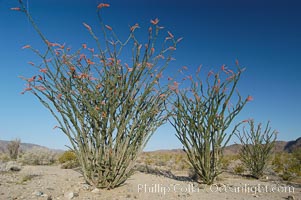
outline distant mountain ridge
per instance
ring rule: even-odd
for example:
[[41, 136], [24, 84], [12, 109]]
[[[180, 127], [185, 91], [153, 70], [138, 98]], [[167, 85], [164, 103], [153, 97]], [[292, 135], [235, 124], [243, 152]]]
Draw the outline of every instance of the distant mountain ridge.
[[[276, 141], [275, 144], [274, 148], [274, 152], [278, 153], [279, 152], [286, 152], [290, 153], [299, 148], [301, 148], [301, 137], [300, 137], [295, 140], [289, 141]], [[240, 144], [233, 144], [226, 147], [225, 146], [224, 153], [225, 155], [229, 155], [238, 154], [240, 150], [242, 145]]]
[[[51, 149], [47, 147], [35, 144], [29, 143], [22, 143], [21, 141], [20, 147], [21, 151], [27, 151], [31, 149], [36, 148], [46, 149], [52, 151], [59, 152], [63, 152], [63, 150], [55, 149]], [[0, 141], [0, 153], [8, 152], [7, 151], [7, 146], [10, 142], [11, 141], [1, 140]]]
[[[290, 153], [299, 148], [301, 148], [301, 137], [300, 137], [295, 140], [289, 141], [276, 141], [274, 151], [277, 152], [286, 152]], [[51, 149], [44, 146], [39, 145], [30, 143], [21, 143], [20, 147], [22, 151], [26, 151], [31, 149], [34, 148], [42, 148], [57, 152], [62, 152], [65, 150], [55, 149]], [[240, 150], [241, 146], [240, 144], [233, 144], [226, 147], [225, 146], [224, 153], [225, 155], [229, 155], [238, 154]], [[7, 150], [7, 144], [11, 141], [0, 140], [0, 153], [2, 152], [6, 152]], [[151, 152], [168, 152], [181, 153], [184, 151], [181, 149], [173, 149], [169, 150], [156, 150]]]
[[284, 151], [291, 152], [292, 152], [297, 149], [301, 147], [301, 137], [300, 137], [294, 141], [291, 141], [287, 142], [287, 143], [284, 148], [286, 150]]
[[[298, 139], [290, 141], [276, 141], [275, 143], [274, 152], [286, 152], [290, 153], [295, 150], [299, 148], [301, 148], [301, 137], [298, 138]], [[224, 155], [231, 155], [238, 154], [240, 150], [242, 145], [240, 144], [233, 144], [226, 147], [225, 147], [224, 151]], [[149, 151], [147, 152], [167, 153], [165, 152], [174, 153], [183, 153], [185, 152], [181, 149], [177, 149], [165, 150], [166, 149], [162, 150]]]

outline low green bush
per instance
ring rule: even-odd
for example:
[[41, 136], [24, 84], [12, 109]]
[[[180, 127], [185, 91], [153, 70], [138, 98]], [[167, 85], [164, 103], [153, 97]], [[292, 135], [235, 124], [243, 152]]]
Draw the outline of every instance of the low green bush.
[[233, 168], [235, 174], [242, 175], [245, 171], [245, 169], [243, 165], [241, 164], [239, 164], [235, 166], [234, 169]]
[[5, 153], [0, 153], [0, 162], [8, 162], [10, 159], [9, 155]]
[[69, 151], [65, 151], [58, 159], [59, 163], [60, 163], [62, 168], [65, 169], [70, 169], [74, 168], [79, 167], [79, 163], [75, 153], [71, 150], [67, 150]]
[[274, 157], [272, 164], [274, 170], [283, 180], [288, 181], [292, 180], [296, 178], [301, 177], [301, 149], [298, 149], [291, 153], [281, 152], [283, 153], [277, 153]]

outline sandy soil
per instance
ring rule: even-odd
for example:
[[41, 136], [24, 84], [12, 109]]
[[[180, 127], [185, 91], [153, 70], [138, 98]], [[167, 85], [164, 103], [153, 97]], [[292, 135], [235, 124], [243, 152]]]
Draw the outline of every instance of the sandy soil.
[[0, 172], [0, 200], [23, 199], [46, 199], [44, 200], [65, 199], [96, 200], [101, 199], [114, 200], [147, 199], [145, 200], [158, 199], [170, 200], [177, 199], [186, 199], [197, 200], [202, 199], [206, 200], [221, 199], [271, 199], [275, 200], [292, 199], [301, 199], [301, 189], [300, 185], [293, 185], [289, 186], [278, 181], [268, 180], [254, 180], [228, 174], [224, 174], [222, 178], [215, 184], [211, 186], [199, 185], [193, 182], [187, 180], [187, 178], [178, 175], [173, 178], [138, 172], [133, 175], [124, 185], [113, 190], [100, 190], [89, 187], [85, 182], [81, 174], [74, 170], [68, 169], [62, 169], [58, 166], [23, 166], [22, 170], [18, 172]]

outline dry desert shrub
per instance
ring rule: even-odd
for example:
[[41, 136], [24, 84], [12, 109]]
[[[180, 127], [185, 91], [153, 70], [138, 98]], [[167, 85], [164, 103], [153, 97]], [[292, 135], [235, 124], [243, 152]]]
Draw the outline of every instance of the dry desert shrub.
[[58, 154], [45, 148], [37, 147], [36, 147], [24, 152], [18, 159], [18, 161], [25, 165], [49, 165], [54, 164], [57, 160]]
[[233, 171], [233, 168], [238, 164], [236, 163], [240, 162], [239, 160], [239, 156], [238, 154], [235, 154], [231, 155], [224, 155], [221, 160], [221, 166], [222, 170], [227, 171]]
[[10, 159], [9, 155], [5, 153], [0, 153], [0, 162], [8, 162]]
[[170, 170], [178, 171], [189, 170], [190, 166], [187, 160], [187, 155], [182, 152], [143, 152], [145, 153], [141, 154], [139, 158], [137, 163], [140, 164], [144, 164], [150, 166], [161, 167], [166, 168]]
[[10, 141], [7, 146], [7, 148], [9, 155], [12, 160], [16, 160], [18, 157], [18, 155], [19, 153], [21, 140], [20, 139], [17, 139]]
[[262, 124], [255, 125], [254, 119], [248, 122], [249, 128], [247, 129], [243, 128], [242, 132], [238, 131], [237, 136], [242, 145], [240, 152], [240, 159], [243, 163], [244, 167], [248, 169], [253, 177], [258, 179], [258, 178], [262, 177], [267, 167], [273, 151], [274, 146], [277, 136], [277, 131], [275, 130], [272, 131], [268, 121], [265, 127], [262, 127]]
[[291, 153], [282, 152], [275, 155], [273, 161], [272, 160], [272, 165], [274, 170], [283, 180], [288, 181], [289, 181], [300, 178], [301, 176], [301, 149], [297, 149]]
[[244, 165], [240, 164], [239, 164], [235, 166], [233, 170], [235, 174], [240, 175], [241, 175], [245, 172], [245, 168]]

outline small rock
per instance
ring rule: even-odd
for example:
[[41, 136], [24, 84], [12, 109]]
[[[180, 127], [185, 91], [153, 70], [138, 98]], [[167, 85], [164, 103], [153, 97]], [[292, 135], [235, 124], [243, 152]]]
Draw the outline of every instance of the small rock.
[[42, 196], [44, 193], [40, 191], [35, 191], [33, 194], [33, 195], [38, 196]]
[[6, 167], [7, 171], [20, 171], [21, 169], [21, 165], [15, 161], [10, 161], [6, 163]]
[[64, 196], [66, 199], [70, 199], [74, 198], [74, 193], [72, 192], [68, 192], [64, 194]]
[[68, 192], [70, 193], [65, 193], [64, 196], [66, 199], [72, 199], [74, 197], [74, 193], [72, 192]]
[[289, 200], [295, 200], [295, 197], [291, 195], [286, 198]]
[[64, 194], [64, 197], [69, 200], [74, 198], [75, 197], [79, 196], [78, 193], [72, 192], [68, 192]]
[[100, 193], [100, 189], [96, 188], [91, 191], [93, 193]]
[[6, 169], [6, 167], [5, 163], [4, 163], [0, 161], [0, 172], [3, 171], [7, 170]]
[[11, 161], [4, 163], [0, 163], [0, 171], [5, 171], [3, 172], [8, 171], [20, 171], [22, 167], [21, 166], [20, 164], [15, 161]]
[[85, 184], [82, 185], [82, 188], [85, 190], [89, 190], [90, 189], [90, 185], [89, 185], [85, 183]]
[[53, 200], [52, 196], [51, 195], [47, 197], [47, 200]]

